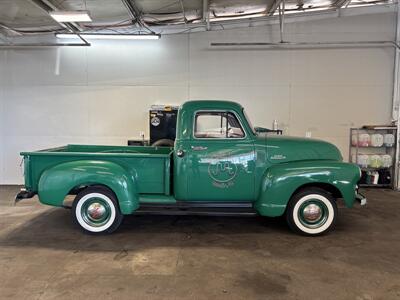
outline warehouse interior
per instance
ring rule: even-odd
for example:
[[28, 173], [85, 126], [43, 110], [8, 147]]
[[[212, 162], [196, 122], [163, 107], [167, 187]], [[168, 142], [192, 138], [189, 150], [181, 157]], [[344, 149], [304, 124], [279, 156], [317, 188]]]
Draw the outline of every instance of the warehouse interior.
[[[399, 144], [400, 79], [399, 75], [400, 25], [398, 2], [390, 0], [295, 0], [167, 0], [2, 0], [0, 4], [0, 299], [93, 299], [99, 297], [133, 299], [306, 299], [312, 291], [316, 299], [399, 299], [400, 247], [397, 231], [400, 211]], [[345, 160], [366, 168], [365, 175], [374, 178], [360, 189], [369, 201], [366, 206], [357, 205], [350, 209], [339, 203], [339, 218], [333, 231], [319, 237], [296, 236], [287, 228], [284, 218], [150, 215], [126, 216], [119, 230], [112, 234], [98, 237], [83, 234], [71, 222], [71, 211], [42, 205], [36, 196], [14, 205], [14, 198], [24, 184], [24, 165], [20, 153], [76, 144], [126, 146], [128, 140], [150, 140], [149, 110], [153, 107], [178, 107], [188, 100], [229, 100], [242, 104], [253, 125], [282, 130], [282, 135], [325, 140], [337, 146]], [[381, 182], [375, 176], [377, 167], [361, 161], [376, 154], [389, 156], [390, 182]], [[360, 143], [368, 130], [370, 140], [391, 135], [393, 140], [388, 147], [383, 139], [377, 153]], [[60, 22], [55, 19], [56, 12], [85, 12], [92, 20]]]

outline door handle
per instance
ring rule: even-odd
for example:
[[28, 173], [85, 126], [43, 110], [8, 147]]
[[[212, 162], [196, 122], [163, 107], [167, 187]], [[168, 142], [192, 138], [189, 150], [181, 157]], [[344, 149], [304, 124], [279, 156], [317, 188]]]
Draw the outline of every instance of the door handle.
[[209, 149], [207, 148], [209, 147], [199, 146], [191, 146], [191, 149], [194, 151], [201, 151]]
[[176, 155], [179, 157], [183, 157], [185, 153], [182, 149], [180, 149], [176, 151]]

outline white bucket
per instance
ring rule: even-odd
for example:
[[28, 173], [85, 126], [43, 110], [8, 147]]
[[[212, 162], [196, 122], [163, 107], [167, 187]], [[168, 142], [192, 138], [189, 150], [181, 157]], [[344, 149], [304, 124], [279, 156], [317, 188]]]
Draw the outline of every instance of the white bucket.
[[382, 159], [380, 155], [371, 155], [369, 158], [369, 167], [374, 168], [380, 168], [382, 165]]
[[385, 155], [381, 155], [382, 167], [387, 168], [391, 167], [393, 163], [392, 157], [390, 155], [386, 154]]
[[384, 145], [388, 147], [393, 147], [395, 140], [395, 136], [392, 134], [385, 134], [384, 137]]
[[380, 147], [382, 146], [384, 142], [384, 138], [382, 134], [372, 134], [370, 137], [370, 145], [374, 147]]
[[358, 146], [364, 147], [368, 147], [370, 144], [370, 135], [366, 133], [361, 133], [363, 134], [359, 134], [358, 139]]
[[357, 158], [357, 163], [360, 167], [365, 168], [367, 168], [369, 164], [369, 156], [365, 154], [359, 154]]

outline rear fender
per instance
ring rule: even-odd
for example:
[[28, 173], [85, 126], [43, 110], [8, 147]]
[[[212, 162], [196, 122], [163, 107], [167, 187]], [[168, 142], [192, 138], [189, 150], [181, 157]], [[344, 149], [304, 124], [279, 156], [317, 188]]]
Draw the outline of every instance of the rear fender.
[[285, 211], [287, 203], [295, 192], [303, 186], [317, 185], [321, 184], [330, 185], [339, 191], [347, 207], [352, 207], [355, 199], [355, 191], [357, 183], [360, 178], [360, 172], [357, 165], [335, 161], [303, 161], [275, 165], [267, 169], [262, 179], [259, 196], [253, 207], [258, 211], [260, 215], [273, 217], [282, 215]]
[[78, 161], [68, 162], [59, 164], [44, 171], [39, 180], [38, 191], [39, 198], [42, 203], [54, 206], [62, 206], [64, 199], [69, 192], [75, 188], [82, 186], [103, 185], [111, 189], [115, 194], [119, 202], [120, 209], [123, 214], [129, 214], [139, 207], [139, 204], [136, 185], [136, 174], [129, 172], [119, 165], [113, 162], [93, 160], [80, 160]]

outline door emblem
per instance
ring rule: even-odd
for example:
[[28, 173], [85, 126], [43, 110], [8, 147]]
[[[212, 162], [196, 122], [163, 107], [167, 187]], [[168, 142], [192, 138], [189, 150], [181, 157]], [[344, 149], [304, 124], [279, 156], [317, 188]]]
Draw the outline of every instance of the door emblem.
[[217, 183], [227, 183], [232, 181], [236, 176], [237, 172], [237, 168], [236, 164], [235, 164], [230, 161], [224, 161], [223, 160], [213, 163], [211, 162], [208, 167], [208, 172], [211, 178]]

